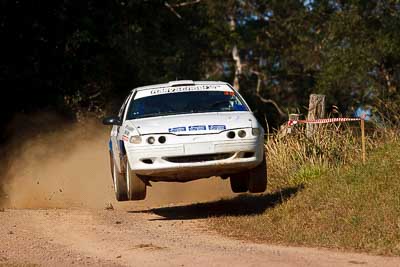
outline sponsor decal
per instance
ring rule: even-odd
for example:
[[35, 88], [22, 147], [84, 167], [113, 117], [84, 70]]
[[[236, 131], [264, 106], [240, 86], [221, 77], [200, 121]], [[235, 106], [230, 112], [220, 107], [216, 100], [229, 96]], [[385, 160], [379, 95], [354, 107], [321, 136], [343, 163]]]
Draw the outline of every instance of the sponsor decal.
[[188, 92], [195, 91], [214, 90], [220, 88], [220, 85], [199, 85], [195, 86], [191, 86], [173, 87], [167, 87], [154, 89], [150, 90], [150, 95], [154, 95], [171, 93]]
[[128, 141], [129, 140], [128, 136], [124, 135], [122, 137], [123, 142], [124, 141]]
[[130, 135], [130, 131], [125, 130], [124, 133], [125, 135], [129, 136]]
[[173, 128], [169, 128], [168, 131], [172, 133], [186, 131], [186, 127], [177, 127]]
[[224, 125], [208, 125], [208, 129], [211, 130], [226, 130], [226, 126]]
[[176, 93], [190, 92], [201, 91], [218, 91], [223, 93], [226, 92], [226, 94], [230, 95], [230, 94], [234, 95], [234, 93], [230, 87], [226, 85], [222, 84], [201, 84], [199, 85], [187, 86], [167, 87], [163, 87], [150, 89], [140, 90], [136, 93], [135, 99], [157, 95]]
[[189, 126], [189, 131], [203, 131], [207, 129], [205, 125], [198, 125], [194, 126]]
[[[205, 131], [207, 130], [207, 126], [205, 125], [194, 125], [192, 126], [188, 126], [188, 128], [184, 127], [179, 127], [169, 128], [168, 130], [170, 133], [183, 132], [187, 130], [190, 131]], [[226, 130], [226, 125], [208, 125], [208, 130], [215, 131], [221, 131]]]

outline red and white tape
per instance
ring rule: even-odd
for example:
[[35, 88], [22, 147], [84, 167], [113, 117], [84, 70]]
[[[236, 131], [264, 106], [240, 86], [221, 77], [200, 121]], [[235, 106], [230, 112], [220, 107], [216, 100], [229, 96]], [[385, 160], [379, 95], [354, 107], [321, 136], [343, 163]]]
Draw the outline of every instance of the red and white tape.
[[289, 120], [288, 122], [288, 126], [292, 126], [296, 124], [322, 124], [338, 122], [344, 122], [355, 121], [359, 121], [363, 119], [361, 118], [327, 118], [329, 119], [325, 119], [307, 120]]

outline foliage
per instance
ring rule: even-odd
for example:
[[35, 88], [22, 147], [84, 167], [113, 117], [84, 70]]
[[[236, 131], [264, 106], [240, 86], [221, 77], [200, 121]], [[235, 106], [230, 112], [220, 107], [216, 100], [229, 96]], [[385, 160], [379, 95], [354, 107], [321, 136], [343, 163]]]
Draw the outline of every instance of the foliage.
[[[236, 0], [222, 1], [202, 0], [198, 1], [166, 0], [141, 1], [137, 0], [87, 1], [70, 0], [60, 1], [39, 0], [18, 1], [4, 0], [0, 2], [0, 32], [2, 39], [0, 46], [0, 84], [7, 97], [1, 97], [3, 125], [16, 113], [46, 109], [60, 111], [75, 117], [90, 111], [101, 115], [114, 111], [128, 91], [136, 86], [178, 79], [209, 79], [233, 82], [234, 76], [239, 75], [240, 90], [256, 113], [262, 118], [267, 114], [269, 124], [276, 126], [286, 119], [267, 99], [273, 100], [286, 112], [305, 112], [309, 93], [320, 92], [327, 94], [330, 104], [338, 105], [342, 114], [353, 113], [358, 106], [366, 106], [389, 122], [396, 121], [391, 116], [399, 112], [400, 46], [400, 3], [396, 0], [367, 1], [363, 0], [342, 1], [322, 0]], [[234, 48], [238, 51], [240, 62], [233, 58]], [[239, 64], [242, 70], [238, 72]]]

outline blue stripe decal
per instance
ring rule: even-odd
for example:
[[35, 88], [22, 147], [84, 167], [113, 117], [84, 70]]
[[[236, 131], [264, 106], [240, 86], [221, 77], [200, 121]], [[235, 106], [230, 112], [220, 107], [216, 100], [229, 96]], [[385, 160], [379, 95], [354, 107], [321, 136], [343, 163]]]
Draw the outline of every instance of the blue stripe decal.
[[226, 126], [224, 125], [208, 125], [208, 129], [211, 130], [226, 130]]
[[177, 127], [173, 128], [169, 128], [168, 131], [173, 133], [175, 132], [179, 132], [186, 131], [186, 127]]
[[198, 125], [194, 126], [189, 126], [189, 131], [203, 131], [207, 129], [205, 125]]
[[109, 143], [109, 149], [112, 153], [112, 142], [110, 138]]

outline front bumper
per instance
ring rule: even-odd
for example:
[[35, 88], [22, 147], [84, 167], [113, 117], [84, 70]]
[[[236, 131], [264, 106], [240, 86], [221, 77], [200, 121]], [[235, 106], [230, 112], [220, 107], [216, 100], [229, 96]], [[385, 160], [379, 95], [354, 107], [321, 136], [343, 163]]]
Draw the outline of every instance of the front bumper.
[[201, 142], [187, 142], [179, 144], [149, 145], [143, 145], [139, 146], [131, 145], [127, 147], [127, 155], [130, 166], [139, 175], [145, 176], [152, 181], [186, 181], [213, 176], [222, 176], [236, 173], [256, 167], [261, 162], [264, 155], [264, 143], [262, 137], [252, 137], [246, 139], [224, 140], [220, 140]]

